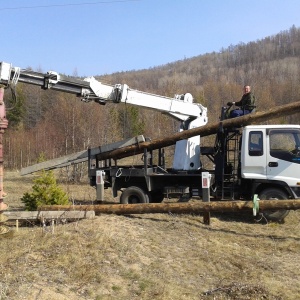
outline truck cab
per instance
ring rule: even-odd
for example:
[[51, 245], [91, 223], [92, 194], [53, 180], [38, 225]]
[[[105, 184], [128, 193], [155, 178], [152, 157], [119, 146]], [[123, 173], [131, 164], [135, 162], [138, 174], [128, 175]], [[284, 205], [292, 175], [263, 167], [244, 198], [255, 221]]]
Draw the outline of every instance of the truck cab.
[[300, 170], [299, 166], [300, 162], [300, 125], [250, 125], [243, 128], [243, 136], [241, 148], [241, 178], [247, 180], [251, 180], [255, 183], [254, 187], [256, 192], [260, 192], [267, 186], [275, 187], [285, 192], [288, 198], [300, 198]]
[[[256, 194], [260, 200], [272, 200], [295, 199], [300, 198], [300, 125], [250, 125], [240, 128], [226, 128], [217, 136], [214, 159], [215, 166], [215, 198], [225, 200], [241, 200], [239, 199], [251, 200]], [[263, 213], [267, 219], [279, 221], [283, 219], [288, 213], [287, 209], [278, 211], [272, 211]]]

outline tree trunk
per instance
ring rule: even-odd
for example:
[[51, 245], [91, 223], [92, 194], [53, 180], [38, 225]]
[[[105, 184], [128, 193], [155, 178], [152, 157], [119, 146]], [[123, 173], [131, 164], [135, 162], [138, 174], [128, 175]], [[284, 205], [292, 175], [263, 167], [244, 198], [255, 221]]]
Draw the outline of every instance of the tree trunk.
[[[91, 205], [61, 205], [43, 206], [38, 209], [41, 211], [65, 211], [74, 210], [78, 211], [82, 210], [87, 211], [94, 211], [98, 213], [123, 215], [128, 214], [162, 213], [175, 213], [179, 214], [184, 213], [190, 214], [191, 213], [214, 212], [226, 212], [249, 211], [253, 209], [253, 201], [233, 201], [199, 202], [201, 201], [193, 203], [188, 202], [186, 203], [153, 203], [145, 204], [147, 203], [139, 204], [113, 204]], [[259, 211], [270, 210], [295, 210], [300, 209], [300, 200], [259, 200]]]
[[145, 148], [149, 150], [153, 150], [164, 147], [170, 146], [176, 143], [176, 141], [182, 140], [198, 135], [202, 137], [211, 135], [216, 134], [221, 127], [225, 128], [234, 127], [239, 127], [248, 125], [253, 124], [257, 124], [268, 120], [275, 119], [281, 116], [295, 114], [300, 112], [300, 101], [298, 102], [293, 102], [293, 103], [275, 107], [263, 112], [259, 112], [248, 114], [244, 116], [239, 117], [225, 120], [212, 124], [176, 133], [169, 137], [164, 138], [160, 139], [156, 139], [149, 142], [144, 142], [137, 145], [133, 145], [111, 151], [108, 153], [102, 153], [97, 156], [100, 160], [111, 158], [117, 159], [137, 154], [142, 153]]

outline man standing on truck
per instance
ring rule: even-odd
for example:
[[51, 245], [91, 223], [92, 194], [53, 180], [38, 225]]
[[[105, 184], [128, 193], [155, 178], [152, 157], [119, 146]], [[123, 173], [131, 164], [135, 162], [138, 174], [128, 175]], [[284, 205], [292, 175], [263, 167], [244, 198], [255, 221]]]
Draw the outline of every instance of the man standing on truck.
[[233, 118], [248, 114], [252, 112], [255, 107], [255, 97], [253, 93], [251, 92], [251, 88], [249, 85], [245, 85], [243, 89], [244, 93], [240, 101], [236, 102], [228, 102], [227, 105], [231, 107], [233, 105], [240, 107], [237, 109], [231, 110], [229, 116], [231, 118]]

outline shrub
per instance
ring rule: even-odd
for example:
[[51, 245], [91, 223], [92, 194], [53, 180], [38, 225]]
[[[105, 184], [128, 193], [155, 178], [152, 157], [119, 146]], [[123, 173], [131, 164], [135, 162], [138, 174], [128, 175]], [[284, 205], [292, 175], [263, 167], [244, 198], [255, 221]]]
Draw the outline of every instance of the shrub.
[[25, 204], [25, 210], [37, 210], [38, 207], [42, 205], [64, 205], [69, 204], [68, 196], [64, 190], [58, 186], [53, 171], [43, 171], [41, 176], [33, 181], [34, 183], [31, 193], [26, 192], [20, 200]]

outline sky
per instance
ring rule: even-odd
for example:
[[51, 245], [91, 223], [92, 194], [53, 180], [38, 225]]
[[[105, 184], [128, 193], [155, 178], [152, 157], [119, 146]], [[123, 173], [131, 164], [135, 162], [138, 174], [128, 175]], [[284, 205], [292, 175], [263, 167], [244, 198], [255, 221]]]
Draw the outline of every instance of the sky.
[[219, 52], [222, 48], [265, 38], [290, 29], [293, 25], [300, 28], [300, 0], [254, 0], [250, 1], [238, 0], [75, 0], [0, 0], [0, 13], [1, 33], [0, 60], [24, 69], [29, 67], [35, 70], [46, 72], [52, 70], [66, 75], [89, 76], [103, 75], [117, 72], [146, 69], [211, 52]]

